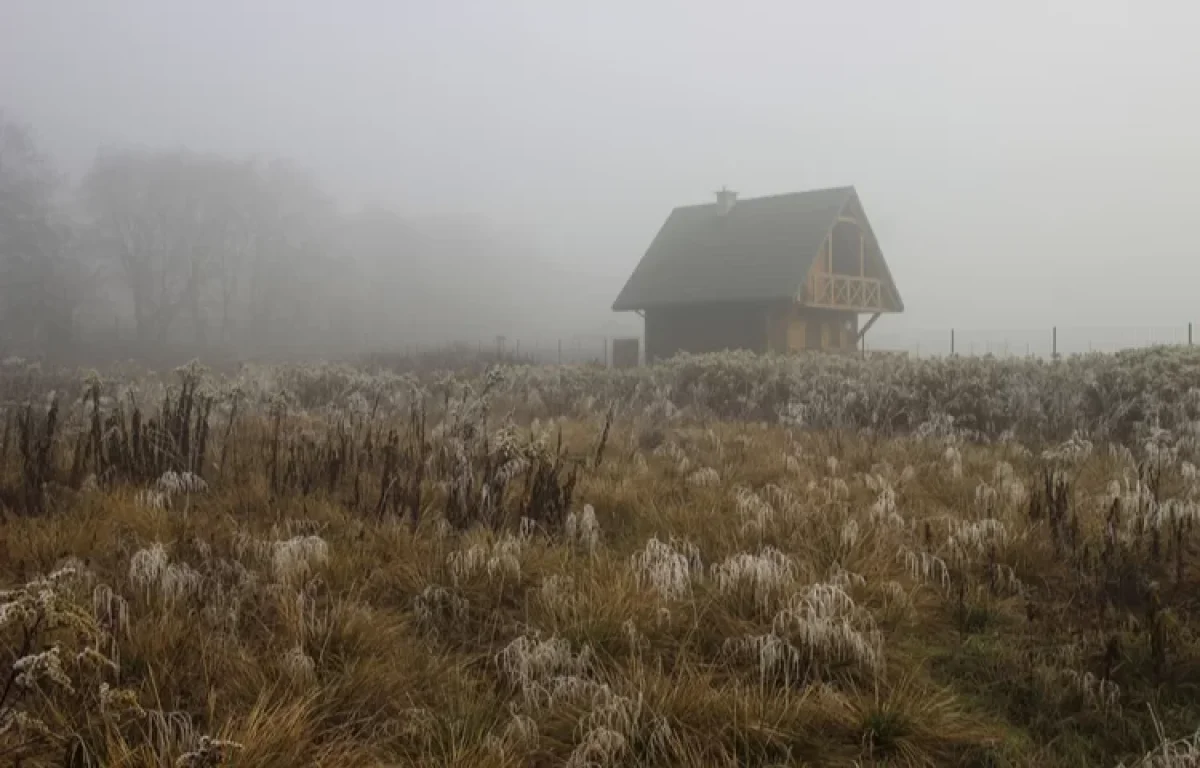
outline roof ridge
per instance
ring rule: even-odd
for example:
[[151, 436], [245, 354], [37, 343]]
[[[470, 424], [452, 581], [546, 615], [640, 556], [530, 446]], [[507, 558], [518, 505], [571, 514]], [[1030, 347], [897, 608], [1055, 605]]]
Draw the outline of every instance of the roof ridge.
[[[855, 185], [851, 184], [787, 192], [776, 193], [751, 197], [738, 197], [735, 207], [745, 203], [770, 200], [789, 197], [794, 197], [812, 194], [829, 194], [835, 192], [850, 192], [855, 191]], [[717, 202], [708, 202], [706, 203], [697, 203], [677, 206], [676, 209], [700, 208], [716, 206]]]

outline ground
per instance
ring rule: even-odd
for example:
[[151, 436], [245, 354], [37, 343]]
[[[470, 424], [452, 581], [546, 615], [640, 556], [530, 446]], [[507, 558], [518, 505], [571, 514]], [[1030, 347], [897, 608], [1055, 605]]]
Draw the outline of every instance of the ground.
[[[1196, 552], [1195, 357], [1171, 351], [1135, 358], [1039, 363], [763, 362], [720, 355], [642, 372], [517, 367], [404, 377], [341, 368], [249, 369], [236, 378], [190, 368], [167, 374], [47, 372], [8, 362], [0, 487], [0, 758], [33, 765], [512, 765], [847, 765], [1088, 766], [1199, 764], [1189, 738], [1200, 722]], [[837, 380], [851, 403], [829, 397]]]

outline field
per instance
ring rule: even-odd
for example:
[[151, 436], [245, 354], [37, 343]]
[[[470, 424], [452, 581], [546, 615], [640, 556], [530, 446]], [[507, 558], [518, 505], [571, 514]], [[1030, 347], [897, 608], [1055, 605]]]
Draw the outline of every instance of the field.
[[697, 356], [634, 372], [584, 367], [495, 366], [479, 360], [439, 360], [407, 370], [272, 366], [229, 371], [53, 371], [12, 359], [0, 368], [0, 763], [24, 766], [732, 766], [737, 765], [1200, 766], [1200, 533], [1200, 353], [1164, 348], [1057, 362]]

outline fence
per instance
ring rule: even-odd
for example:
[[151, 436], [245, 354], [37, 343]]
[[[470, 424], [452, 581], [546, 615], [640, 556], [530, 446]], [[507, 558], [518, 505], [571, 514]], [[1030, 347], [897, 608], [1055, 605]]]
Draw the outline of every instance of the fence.
[[995, 329], [963, 329], [959, 328], [889, 331], [885, 329], [873, 330], [866, 335], [865, 344], [866, 350], [903, 352], [915, 357], [935, 357], [944, 355], [1049, 358], [1096, 352], [1110, 353], [1125, 349], [1165, 345], [1191, 345], [1193, 341], [1193, 324], [1185, 323], [1172, 326], [1055, 326], [1044, 328], [999, 330]]
[[[938, 329], [903, 329], [873, 328], [866, 334], [863, 346], [866, 352], [894, 352], [922, 358], [948, 355], [1045, 358], [1092, 352], [1113, 352], [1125, 349], [1162, 345], [1192, 345], [1194, 336], [1191, 322], [1170, 326], [1054, 326], [1045, 328], [999, 329], [942, 328]], [[632, 335], [610, 337], [596, 334], [557, 338], [549, 337], [510, 339], [502, 336], [488, 340], [448, 342], [401, 342], [379, 351], [393, 358], [435, 358], [443, 354], [449, 359], [466, 351], [487, 359], [517, 360], [542, 364], [588, 364], [609, 366], [613, 360], [613, 340]], [[119, 344], [94, 338], [77, 353], [90, 364], [109, 359], [168, 359], [175, 362], [198, 357], [208, 362], [224, 359], [243, 359], [247, 357], [217, 348], [203, 349], [185, 345], [169, 345], [155, 354], [129, 340]], [[364, 350], [353, 351], [347, 346], [335, 352], [327, 347], [297, 348], [275, 346], [267, 359], [318, 359], [355, 357]], [[639, 339], [639, 357], [644, 358], [644, 340]]]
[[[1125, 349], [1165, 345], [1190, 345], [1193, 341], [1193, 325], [1188, 323], [1173, 326], [1052, 326], [1048, 328], [1002, 329], [910, 329], [894, 331], [874, 329], [865, 334], [865, 352], [899, 352], [912, 357], [977, 356], [1050, 358], [1096, 352], [1114, 352]], [[474, 348], [479, 353], [543, 364], [596, 364], [609, 365], [612, 361], [612, 337], [597, 336], [575, 337], [560, 339], [501, 339], [471, 344], [410, 344], [396, 352], [402, 355], [420, 356], [454, 348]]]

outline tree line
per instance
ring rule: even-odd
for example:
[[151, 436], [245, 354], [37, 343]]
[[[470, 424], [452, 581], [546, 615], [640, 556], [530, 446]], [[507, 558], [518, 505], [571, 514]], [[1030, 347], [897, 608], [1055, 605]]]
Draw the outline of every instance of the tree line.
[[[70, 180], [39, 146], [33, 128], [0, 110], [0, 354], [49, 355], [95, 351], [110, 343], [129, 357], [185, 347], [247, 355], [266, 350], [382, 347], [399, 340], [430, 340], [434, 328], [445, 338], [488, 337], [485, 326], [502, 327], [512, 316], [499, 281], [522, 258], [521, 249], [462, 223], [423, 229], [385, 207], [343, 213], [315, 175], [289, 159], [229, 156], [179, 149], [103, 147], [79, 180]], [[476, 325], [455, 324], [455, 318], [474, 318]], [[496, 261], [496, 252], [506, 252], [507, 266]]]

